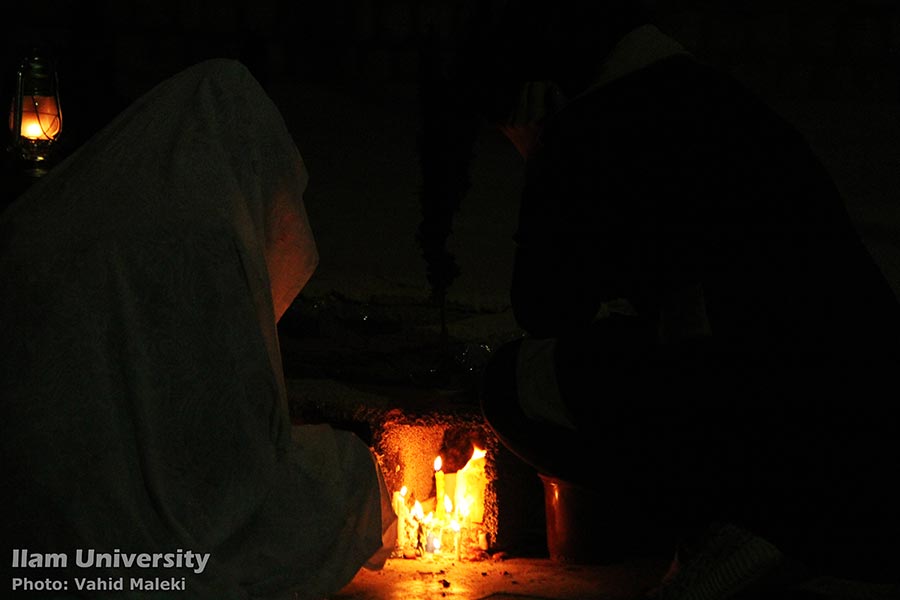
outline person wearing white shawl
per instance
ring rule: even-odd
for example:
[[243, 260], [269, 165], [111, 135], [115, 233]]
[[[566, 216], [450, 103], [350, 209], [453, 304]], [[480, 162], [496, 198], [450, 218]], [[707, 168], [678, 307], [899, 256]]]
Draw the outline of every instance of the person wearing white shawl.
[[[183, 70], [145, 94], [7, 208], [0, 221], [4, 357], [2, 422], [4, 532], [2, 536], [5, 569], [10, 578], [66, 580], [67, 588], [56, 595], [95, 595], [80, 589], [122, 583], [125, 598], [148, 598], [173, 594], [186, 599], [321, 598], [342, 588], [361, 567], [381, 568], [389, 551], [395, 522], [372, 451], [355, 435], [323, 425], [291, 426], [275, 324], [314, 273], [319, 257], [302, 198], [309, 178], [304, 162], [276, 106], [246, 68], [234, 59], [212, 59]], [[88, 561], [90, 554], [115, 558], [110, 567]]]

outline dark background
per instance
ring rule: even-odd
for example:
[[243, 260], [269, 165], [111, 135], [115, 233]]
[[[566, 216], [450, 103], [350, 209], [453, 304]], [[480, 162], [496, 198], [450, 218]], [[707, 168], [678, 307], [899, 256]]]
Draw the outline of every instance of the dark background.
[[[198, 60], [218, 55], [242, 59], [264, 85], [281, 80], [332, 82], [356, 87], [415, 81], [420, 39], [431, 26], [447, 49], [452, 47], [469, 4], [462, 0], [334, 0], [327, 2], [264, 0], [217, 2], [200, 0], [111, 2], [103, 1], [46, 0], [39, 3], [20, 2], [4, 8], [3, 72], [10, 76], [19, 57], [33, 45], [51, 48], [59, 59], [59, 70], [67, 106], [67, 137], [80, 141], [92, 128], [161, 79]], [[700, 57], [727, 69], [769, 98], [822, 98], [850, 101], [875, 99], [896, 103], [900, 92], [900, 11], [893, 0], [658, 0], [659, 25]]]

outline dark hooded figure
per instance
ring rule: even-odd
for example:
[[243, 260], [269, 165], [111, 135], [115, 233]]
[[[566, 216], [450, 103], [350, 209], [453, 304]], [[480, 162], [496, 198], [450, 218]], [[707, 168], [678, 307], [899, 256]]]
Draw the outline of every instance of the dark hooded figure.
[[[854, 229], [839, 191], [800, 133], [731, 77], [704, 65], [654, 25], [647, 10], [629, 2], [512, 1], [462, 52], [450, 79], [465, 104], [502, 129], [526, 158], [511, 295], [514, 314], [527, 336], [498, 350], [485, 372], [482, 402], [485, 416], [504, 443], [541, 473], [584, 486], [599, 482], [610, 521], [607, 538], [650, 540], [634, 552], [677, 546], [682, 581], [703, 578], [725, 598], [726, 581], [748, 582], [791, 563], [792, 581], [822, 575], [878, 582], [899, 581], [898, 497], [891, 479], [898, 463], [897, 418], [884, 401], [895, 396], [894, 374], [900, 371], [900, 310], [896, 296]], [[710, 539], [732, 539], [745, 555], [716, 575], [696, 565]]]

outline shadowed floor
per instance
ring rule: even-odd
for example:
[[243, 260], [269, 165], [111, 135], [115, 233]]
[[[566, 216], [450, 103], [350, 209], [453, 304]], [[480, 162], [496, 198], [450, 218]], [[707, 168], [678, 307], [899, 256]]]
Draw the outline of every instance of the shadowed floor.
[[420, 559], [414, 560], [390, 559], [382, 571], [360, 571], [352, 582], [329, 600], [423, 600], [440, 599], [479, 600], [483, 599], [500, 600], [514, 599], [527, 600], [611, 600], [636, 598], [652, 588], [665, 572], [668, 565], [665, 561], [648, 561], [612, 566], [592, 566], [568, 565], [547, 559], [531, 558], [511, 558], [504, 560], [491, 560], [476, 562], [457, 562], [444, 559], [432, 560]]

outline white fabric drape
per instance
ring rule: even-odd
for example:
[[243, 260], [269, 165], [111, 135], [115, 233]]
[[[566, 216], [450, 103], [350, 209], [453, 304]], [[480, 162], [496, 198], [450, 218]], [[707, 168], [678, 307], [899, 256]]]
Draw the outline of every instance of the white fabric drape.
[[[383, 529], [379, 475], [370, 450], [355, 436], [320, 425], [291, 429], [275, 323], [312, 274], [319, 258], [302, 199], [308, 173], [278, 110], [246, 68], [236, 61], [217, 59], [197, 64], [152, 89], [9, 207], [2, 216], [3, 396], [0, 430], [4, 476], [4, 556], [16, 548], [68, 555], [70, 568], [77, 548], [101, 552], [170, 553], [182, 550], [211, 554], [208, 566], [199, 575], [188, 569], [127, 570], [77, 569], [68, 575], [102, 577], [133, 577], [187, 577], [182, 598], [320, 598], [343, 585], [381, 549]], [[10, 575], [50, 576], [37, 571]]]

